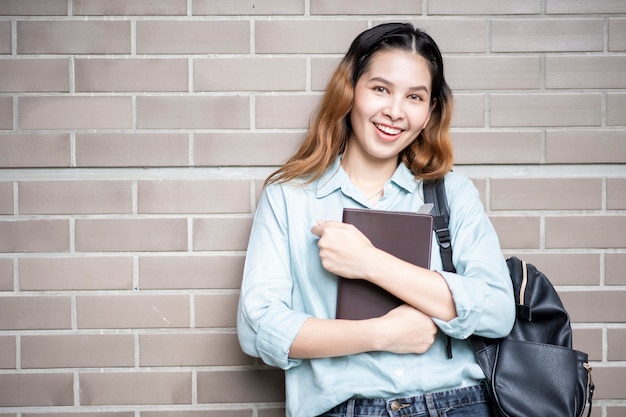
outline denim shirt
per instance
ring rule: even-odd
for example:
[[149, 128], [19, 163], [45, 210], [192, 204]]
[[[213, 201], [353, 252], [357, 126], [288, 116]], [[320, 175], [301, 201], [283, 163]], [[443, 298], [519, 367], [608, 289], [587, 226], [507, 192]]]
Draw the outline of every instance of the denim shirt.
[[[424, 354], [396, 354], [388, 352], [370, 352], [340, 357], [302, 360], [289, 358], [289, 349], [304, 321], [309, 317], [335, 319], [338, 278], [323, 268], [318, 253], [317, 238], [309, 230], [319, 220], [341, 221], [343, 208], [347, 207], [397, 211], [416, 211], [423, 203], [422, 181], [416, 179], [404, 164], [400, 164], [393, 176], [385, 185], [383, 197], [372, 206], [351, 181], [337, 159], [320, 179], [310, 184], [298, 181], [269, 185], [263, 192], [256, 211], [248, 246], [238, 312], [238, 337], [244, 352], [286, 372], [286, 411], [288, 416], [316, 416], [352, 397], [379, 398], [407, 397], [476, 384], [484, 375], [475, 360], [471, 344], [465, 339], [473, 334], [489, 337], [502, 337], [510, 332], [514, 319], [514, 307], [511, 282], [496, 234], [484, 210], [477, 191], [470, 180], [453, 172], [444, 177], [451, 215], [450, 228], [456, 273], [444, 272], [435, 237], [431, 257], [431, 269], [440, 272], [450, 288], [456, 307], [457, 317], [447, 322], [433, 319], [440, 330], [435, 342]], [[452, 337], [453, 358], [449, 359], [446, 352], [447, 335]]]

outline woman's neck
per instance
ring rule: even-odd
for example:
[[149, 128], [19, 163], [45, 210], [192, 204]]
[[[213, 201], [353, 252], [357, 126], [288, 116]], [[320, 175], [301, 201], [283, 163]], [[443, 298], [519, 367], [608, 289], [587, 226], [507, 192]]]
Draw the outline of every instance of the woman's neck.
[[342, 167], [349, 177], [352, 182], [362, 193], [367, 198], [373, 200], [382, 197], [384, 184], [392, 177], [397, 167], [397, 162], [392, 160], [380, 160], [357, 157], [346, 152], [343, 156], [341, 162]]

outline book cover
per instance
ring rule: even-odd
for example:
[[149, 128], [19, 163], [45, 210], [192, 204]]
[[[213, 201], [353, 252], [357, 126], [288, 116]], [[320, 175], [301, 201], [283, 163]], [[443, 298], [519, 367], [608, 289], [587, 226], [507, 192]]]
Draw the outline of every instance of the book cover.
[[[352, 224], [364, 234], [371, 241], [374, 246], [407, 262], [429, 269], [432, 243], [433, 219], [432, 215], [412, 212], [397, 212], [366, 209], [351, 209], [345, 208], [343, 214], [343, 222]], [[382, 316], [394, 308], [402, 304], [401, 300], [379, 287], [365, 280], [357, 279], [348, 279], [339, 277], [336, 319], [364, 319]]]

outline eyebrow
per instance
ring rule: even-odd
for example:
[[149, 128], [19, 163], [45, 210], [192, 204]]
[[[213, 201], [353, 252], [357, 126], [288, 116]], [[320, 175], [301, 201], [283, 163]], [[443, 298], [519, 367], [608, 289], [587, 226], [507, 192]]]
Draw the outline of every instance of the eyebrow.
[[[373, 77], [367, 82], [379, 82], [384, 84], [388, 86], [393, 86], [393, 83], [381, 77]], [[424, 91], [428, 93], [429, 89], [425, 86], [423, 85], [419, 86], [410, 87], [407, 91]]]

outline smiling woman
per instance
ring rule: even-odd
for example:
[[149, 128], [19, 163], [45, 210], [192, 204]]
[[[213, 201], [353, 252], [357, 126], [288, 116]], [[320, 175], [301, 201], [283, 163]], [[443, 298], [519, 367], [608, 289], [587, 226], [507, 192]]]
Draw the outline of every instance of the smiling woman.
[[[238, 313], [238, 334], [243, 351], [286, 371], [287, 416], [346, 416], [383, 415], [400, 410], [414, 416], [442, 415], [444, 411], [458, 416], [489, 417], [488, 394], [481, 383], [485, 376], [477, 363], [467, 337], [474, 333], [486, 337], [502, 337], [510, 331], [514, 316], [511, 284], [495, 232], [485, 213], [475, 188], [469, 180], [452, 172], [452, 151], [449, 134], [453, 98], [443, 75], [443, 62], [438, 47], [430, 36], [406, 23], [387, 23], [368, 30], [356, 37], [331, 79], [314, 120], [302, 146], [288, 162], [268, 178], [256, 212], [248, 247]], [[432, 257], [430, 270], [403, 261], [375, 247], [356, 227], [340, 222], [345, 208], [414, 212], [423, 204], [423, 179], [445, 179], [451, 213], [450, 230], [458, 273], [443, 272], [439, 256]], [[337, 275], [349, 279], [363, 279], [390, 292], [405, 303], [383, 316], [365, 320], [336, 319]], [[449, 339], [454, 353], [451, 358], [446, 355]]]

